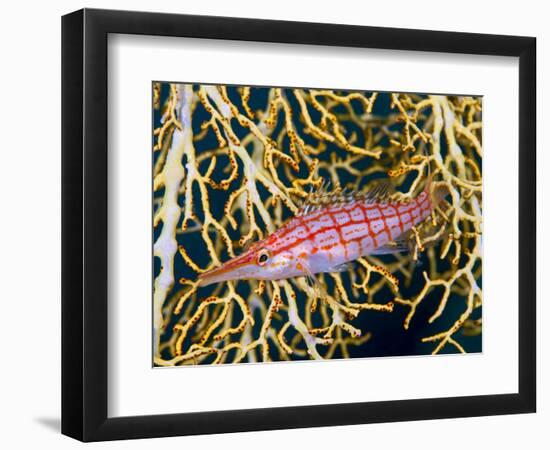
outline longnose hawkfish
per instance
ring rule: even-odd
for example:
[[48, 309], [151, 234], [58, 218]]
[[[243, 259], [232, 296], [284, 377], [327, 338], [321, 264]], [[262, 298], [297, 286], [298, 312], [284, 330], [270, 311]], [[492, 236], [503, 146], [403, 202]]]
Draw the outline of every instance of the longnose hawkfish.
[[329, 193], [326, 188], [314, 193], [294, 217], [279, 229], [262, 240], [254, 243], [244, 253], [229, 260], [219, 267], [206, 271], [198, 276], [202, 286], [225, 281], [244, 279], [277, 280], [303, 276], [313, 278], [318, 273], [346, 271], [349, 263], [363, 256], [386, 254], [406, 251], [409, 247], [405, 239], [414, 227], [427, 219], [444, 196], [435, 192], [429, 175], [425, 188], [417, 196], [406, 201], [393, 200], [387, 183], [381, 183], [363, 194]]

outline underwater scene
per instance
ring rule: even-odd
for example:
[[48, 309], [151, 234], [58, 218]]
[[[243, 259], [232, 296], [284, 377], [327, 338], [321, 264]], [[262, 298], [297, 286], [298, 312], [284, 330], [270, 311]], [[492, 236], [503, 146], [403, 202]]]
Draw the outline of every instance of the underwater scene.
[[153, 314], [153, 365], [157, 367], [318, 360], [396, 356], [480, 353], [482, 345], [482, 96], [364, 91], [293, 87], [269, 87], [153, 82], [152, 88]]

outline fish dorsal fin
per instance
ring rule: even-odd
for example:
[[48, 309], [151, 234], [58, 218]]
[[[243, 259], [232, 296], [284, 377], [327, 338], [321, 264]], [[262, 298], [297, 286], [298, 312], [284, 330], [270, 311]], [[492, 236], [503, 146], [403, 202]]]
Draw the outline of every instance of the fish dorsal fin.
[[387, 179], [383, 179], [374, 181], [370, 184], [364, 194], [364, 199], [367, 203], [384, 202], [389, 200], [396, 192], [395, 186]]
[[339, 203], [342, 203], [346, 201], [346, 195], [350, 193], [345, 189], [339, 188], [341, 187], [332, 188], [329, 181], [323, 181], [318, 188], [314, 190], [311, 188], [304, 200], [297, 214], [296, 215], [300, 216], [312, 213], [326, 206]]
[[329, 182], [324, 182], [315, 190], [310, 190], [296, 215], [301, 216], [309, 214], [328, 206], [351, 203], [355, 201], [363, 201], [369, 203], [388, 201], [396, 191], [394, 185], [387, 179], [372, 181], [365, 191], [356, 191], [341, 187], [331, 188]]

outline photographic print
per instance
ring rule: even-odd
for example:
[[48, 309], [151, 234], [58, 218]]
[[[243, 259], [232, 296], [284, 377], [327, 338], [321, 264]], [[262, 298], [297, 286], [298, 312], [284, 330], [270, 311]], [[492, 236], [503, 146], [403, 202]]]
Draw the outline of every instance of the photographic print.
[[281, 362], [380, 357], [478, 353], [482, 351], [482, 97], [472, 95], [362, 91], [327, 88], [215, 85], [195, 83], [156, 81], [152, 83], [153, 321], [153, 363], [155, 367]]

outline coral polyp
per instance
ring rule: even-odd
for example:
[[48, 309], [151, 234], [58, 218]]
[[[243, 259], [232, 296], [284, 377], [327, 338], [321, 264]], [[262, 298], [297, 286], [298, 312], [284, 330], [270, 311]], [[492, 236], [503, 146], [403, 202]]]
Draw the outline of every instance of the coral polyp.
[[[481, 97], [319, 89], [212, 85], [154, 82], [153, 87], [154, 126], [153, 135], [154, 286], [153, 293], [154, 362], [156, 366], [235, 363], [481, 352], [482, 313], [482, 101]], [[300, 214], [319, 190], [360, 194], [387, 180], [396, 188], [391, 199], [404, 204], [412, 203], [428, 184], [442, 194], [427, 217], [408, 231], [406, 251], [361, 255], [345, 268], [316, 274], [300, 273], [280, 279], [213, 279], [205, 284], [205, 274], [242, 255]]]

